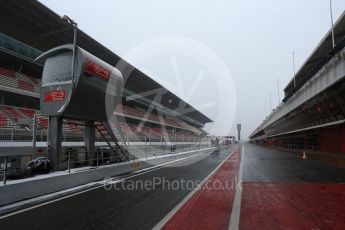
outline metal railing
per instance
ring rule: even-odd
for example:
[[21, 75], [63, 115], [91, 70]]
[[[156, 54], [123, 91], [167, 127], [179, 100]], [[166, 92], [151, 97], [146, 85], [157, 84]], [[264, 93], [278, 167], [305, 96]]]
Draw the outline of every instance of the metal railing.
[[6, 185], [7, 181], [7, 169], [8, 167], [7, 156], [2, 157], [4, 158], [4, 163], [1, 163], [0, 166], [0, 173], [2, 173], [2, 180], [4, 185]]
[[[153, 159], [163, 156], [171, 154], [175, 154], [210, 147], [210, 143], [203, 143], [183, 144], [179, 143], [178, 145], [167, 145], [163, 143], [160, 145], [150, 145], [132, 146], [128, 149], [130, 154], [128, 159], [124, 161], [124, 157], [120, 155], [111, 155], [110, 150], [104, 149], [97, 152], [95, 158], [83, 159], [82, 160], [74, 159], [73, 154], [73, 150], [67, 151], [66, 158], [62, 163], [66, 163], [66, 169], [70, 174], [72, 169], [88, 166], [93, 167], [98, 167], [104, 165], [118, 164], [124, 162], [135, 162], [140, 160], [144, 160]], [[103, 156], [107, 154], [109, 156]]]
[[[129, 157], [125, 159], [123, 156], [111, 154], [109, 149], [99, 149], [94, 158], [87, 158], [87, 153], [85, 149], [84, 156], [82, 150], [74, 151], [73, 147], [65, 151], [65, 159], [61, 160], [61, 170], [67, 170], [69, 175], [73, 169], [76, 173], [79, 167], [82, 170], [90, 170], [90, 168], [97, 168], [106, 165], [116, 165], [125, 162], [133, 163], [133, 167], [135, 167], [139, 161], [151, 160], [166, 156], [177, 156], [179, 153], [202, 149], [211, 147], [210, 143], [205, 142], [201, 143], [188, 143], [190, 144], [178, 143], [175, 145], [162, 143], [158, 145], [149, 145], [131, 146]], [[28, 176], [32, 176], [39, 173], [35, 172], [34, 174], [27, 174], [27, 166], [29, 161], [35, 160], [33, 156], [28, 154], [16, 155], [12, 154], [0, 156], [0, 180], [6, 185], [9, 177], [14, 178], [14, 175], [19, 178], [24, 178]], [[27, 157], [25, 162], [21, 157]], [[46, 157], [45, 153], [39, 157]], [[83, 155], [80, 160], [80, 154]], [[16, 158], [15, 162], [12, 160]]]

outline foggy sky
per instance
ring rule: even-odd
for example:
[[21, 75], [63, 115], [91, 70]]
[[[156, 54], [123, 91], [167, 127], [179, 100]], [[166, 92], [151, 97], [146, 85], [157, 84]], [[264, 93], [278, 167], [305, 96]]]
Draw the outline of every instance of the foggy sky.
[[[140, 0], [118, 1], [100, 0], [96, 1], [74, 0], [42, 0], [40, 1], [60, 15], [66, 14], [76, 21], [82, 30], [117, 54], [125, 58], [154, 79], [216, 121], [213, 125], [206, 128], [215, 134], [236, 134], [236, 123], [242, 123], [244, 139], [248, 136], [257, 126], [268, 112], [278, 105], [278, 95], [277, 78], [279, 78], [281, 100], [283, 96], [283, 89], [291, 78], [293, 74], [292, 59], [292, 51], [296, 53], [295, 61], [297, 70], [311, 53], [330, 28], [331, 24], [328, 0], [226, 0], [222, 1], [178, 0]], [[182, 38], [205, 48], [207, 54], [222, 61], [230, 72], [227, 80], [217, 79], [223, 82], [223, 87], [215, 84], [217, 76], [200, 64], [200, 60], [195, 59], [201, 55], [188, 49], [189, 54], [173, 53], [159, 53], [150, 59], [136, 63], [136, 57], [141, 56], [135, 51], [150, 41], [157, 45], [160, 38]], [[334, 21], [345, 9], [345, 0], [333, 0]], [[236, 97], [223, 91], [233, 90], [225, 84], [230, 84], [233, 79]], [[151, 44], [146, 47], [146, 53], [157, 52], [156, 47]], [[227, 105], [217, 100], [228, 95], [234, 98], [225, 101]], [[231, 128], [222, 129], [227, 120], [233, 124]], [[221, 112], [221, 116], [216, 115]]]

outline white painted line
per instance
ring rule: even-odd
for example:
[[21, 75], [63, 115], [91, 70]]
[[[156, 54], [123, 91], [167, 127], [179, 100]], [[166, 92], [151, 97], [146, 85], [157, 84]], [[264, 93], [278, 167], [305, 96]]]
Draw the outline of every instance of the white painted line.
[[[173, 154], [170, 153], [168, 154], [145, 158], [139, 158], [134, 160], [112, 164], [107, 165], [103, 165], [96, 167], [92, 166], [91, 168], [90, 166], [72, 169], [70, 174], [68, 170], [55, 172], [47, 174], [41, 175], [36, 175], [35, 177], [25, 178], [26, 179], [11, 180], [7, 181], [7, 185], [6, 186], [16, 184], [38, 180], [43, 179], [60, 176], [63, 176], [72, 174], [77, 173], [94, 170], [105, 168], [116, 167], [122, 165], [128, 165], [134, 162], [142, 161], [145, 162], [149, 162], [150, 160], [154, 160], [164, 158], [173, 157], [171, 156], [178, 157], [186, 154], [206, 151], [210, 150], [214, 150], [217, 148], [215, 147], [212, 147], [208, 148], [193, 150], [186, 151]], [[5, 186], [1, 182], [0, 187]]]
[[[39, 207], [47, 205], [52, 203], [78, 195], [84, 193], [103, 187], [104, 187], [104, 180], [96, 182], [93, 182], [83, 186], [89, 186], [92, 184], [98, 184], [102, 183], [103, 184], [75, 193], [59, 198], [52, 200], [20, 210], [10, 213], [6, 215], [0, 216], [0, 220], [3, 219], [7, 218], [11, 216], [31, 210]], [[112, 184], [118, 183], [125, 180], [155, 171], [169, 166], [170, 165], [176, 164], [180, 162], [185, 161], [204, 155], [212, 153], [213, 151], [209, 152], [209, 151], [187, 157], [168, 162], [158, 165], [150, 167], [151, 170], [143, 172], [130, 176], [111, 182]], [[28, 204], [28, 201], [22, 201], [24, 202], [19, 202], [17, 207], [19, 207], [25, 204]], [[55, 195], [50, 194], [53, 198], [57, 193], [61, 194], [62, 190], [61, 192], [54, 193]], [[114, 178], [110, 178], [108, 179], [113, 179], [118, 177], [112, 177]], [[5, 209], [7, 206], [1, 208]], [[81, 186], [78, 186], [79, 190]], [[69, 192], [72, 189], [68, 189]], [[23, 203], [20, 206], [19, 203]], [[16, 207], [11, 207], [12, 209]]]
[[240, 215], [241, 206], [242, 194], [242, 186], [243, 172], [244, 152], [244, 145], [242, 145], [241, 160], [240, 166], [238, 179], [238, 183], [236, 187], [236, 191], [233, 205], [232, 210], [229, 226], [229, 230], [237, 230], [239, 229]]
[[93, 182], [83, 185], [67, 189], [37, 197], [31, 198], [26, 200], [11, 204], [0, 207], [0, 213], [9, 212], [12, 210], [17, 209], [26, 205], [28, 205], [39, 202], [43, 202], [49, 199], [50, 200], [61, 195], [72, 192], [76, 192], [79, 190], [86, 189], [100, 184], [99, 180], [98, 182]]
[[[38, 197], [33, 198], [22, 201], [12, 204], [7, 205], [2, 207], [0, 207], [0, 213], [11, 211], [11, 210], [19, 208], [25, 205], [27, 205], [38, 202], [44, 202], [44, 201], [49, 199], [50, 200], [61, 195], [72, 192], [75, 192], [82, 189], [87, 189], [94, 186], [98, 185], [99, 186], [94, 189], [100, 188], [99, 184], [104, 183], [103, 179], [102, 181], [99, 181], [93, 182], [75, 187], [63, 190], [49, 194]], [[188, 157], [182, 158], [177, 159], [172, 161], [166, 162], [158, 165], [154, 165], [150, 167], [139, 170], [134, 171], [130, 174], [135, 174], [135, 176], [140, 175], [142, 175], [137, 173], [151, 171], [154, 169], [163, 167], [169, 165], [178, 163], [179, 161], [188, 160], [192, 158], [195, 158], [201, 155], [205, 155], [209, 153], [210, 152], [206, 151], [205, 152], [193, 155]], [[201, 150], [198, 150], [194, 152], [198, 152]], [[116, 176], [112, 178], [111, 179], [117, 178], [116, 177]], [[203, 150], [207, 150], [209, 149], [205, 149]], [[131, 177], [126, 177], [129, 178]]]
[[212, 175], [214, 175], [219, 168], [225, 163], [225, 161], [229, 159], [238, 148], [238, 146], [233, 152], [216, 167], [200, 184], [200, 186], [198, 186], [189, 193], [184, 199], [167, 214], [153, 229], [154, 230], [158, 230], [164, 227], [165, 224], [180, 210], [183, 206], [199, 189], [200, 188], [210, 179]]
[[147, 158], [145, 157], [135, 159], [135, 161], [142, 161], [153, 160], [157, 159], [170, 157], [173, 156], [178, 156], [183, 155], [194, 152], [207, 151], [207, 150], [216, 149], [216, 147], [212, 147], [208, 148], [200, 149], [196, 150], [192, 150], [183, 152], [172, 153], [172, 152], [166, 154], [154, 156], [148, 157]]

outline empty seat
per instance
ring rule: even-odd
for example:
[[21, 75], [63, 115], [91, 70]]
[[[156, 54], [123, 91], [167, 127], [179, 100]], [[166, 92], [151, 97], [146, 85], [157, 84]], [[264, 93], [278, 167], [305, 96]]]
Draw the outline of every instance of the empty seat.
[[13, 78], [15, 78], [16, 74], [16, 72], [14, 71], [3, 68], [0, 67], [0, 75], [3, 76]]
[[34, 92], [35, 88], [35, 86], [31, 83], [30, 82], [18, 79], [17, 82], [17, 87], [21, 89], [30, 91]]

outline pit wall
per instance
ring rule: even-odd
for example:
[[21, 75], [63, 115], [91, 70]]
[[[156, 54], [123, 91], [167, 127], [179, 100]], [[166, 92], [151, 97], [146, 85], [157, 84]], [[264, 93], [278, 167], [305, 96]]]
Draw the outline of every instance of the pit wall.
[[[15, 174], [19, 174], [23, 173], [27, 163], [32, 159], [33, 148], [26, 146], [14, 146], [12, 147], [0, 147], [0, 165], [4, 160], [3, 156], [8, 156], [8, 170], [14, 172]], [[132, 158], [145, 158], [155, 156], [165, 155], [172, 152], [171, 145], [170, 143], [160, 143], [154, 142], [150, 143], [140, 142], [131, 142], [127, 147], [127, 148], [132, 156]], [[76, 149], [73, 153], [71, 157], [71, 167], [85, 166], [90, 163], [86, 161], [85, 148], [82, 147], [83, 143], [74, 142], [76, 143], [64, 143], [61, 156], [60, 162], [60, 166], [62, 170], [67, 169], [67, 159], [68, 155], [67, 151], [70, 146]], [[201, 143], [184, 143], [176, 143], [176, 148], [173, 153], [177, 153], [192, 150], [196, 150], [202, 148], [206, 148], [211, 146], [211, 144], [207, 142]], [[35, 158], [40, 157], [47, 157], [47, 150], [46, 143], [39, 143], [36, 149]], [[100, 142], [97, 143], [97, 147], [106, 148], [108, 144]], [[113, 159], [115, 162], [117, 161]]]
[[27, 199], [37, 197], [82, 185], [97, 181], [101, 181], [107, 177], [112, 177], [147, 168], [153, 165], [157, 165], [202, 153], [206, 153], [214, 151], [216, 148], [212, 147], [178, 154], [171, 154], [146, 160], [144, 159], [137, 159], [130, 162], [125, 162], [112, 165], [107, 165], [92, 169], [75, 171], [69, 175], [67, 172], [57, 172], [55, 177], [53, 174], [42, 178], [26, 181], [19, 183], [9, 184], [0, 186], [0, 206], [17, 202]]

